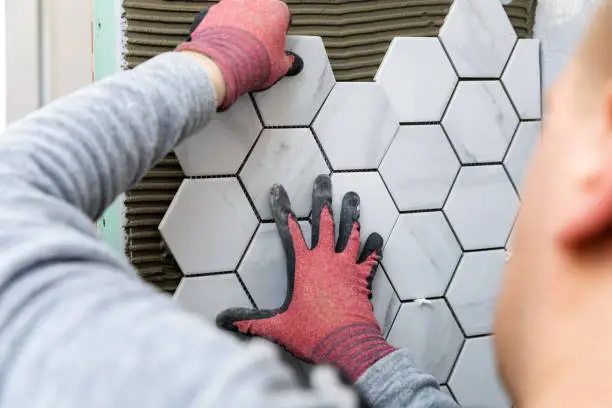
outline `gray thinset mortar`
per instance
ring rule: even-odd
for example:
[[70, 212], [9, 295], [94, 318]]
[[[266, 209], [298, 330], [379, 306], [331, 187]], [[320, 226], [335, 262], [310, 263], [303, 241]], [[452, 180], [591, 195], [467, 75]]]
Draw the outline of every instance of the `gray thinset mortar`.
[[[287, 0], [293, 15], [291, 34], [304, 35], [317, 35], [323, 37], [336, 78], [340, 81], [368, 81], [372, 79], [385, 53], [391, 39], [396, 36], [436, 36], [453, 0]], [[181, 275], [178, 266], [163, 244], [157, 228], [184, 176], [173, 153], [151, 170], [126, 196], [126, 252], [142, 277], [165, 291], [174, 292]], [[194, 14], [215, 1], [125, 0], [124, 5], [127, 23], [127, 43], [125, 61], [128, 68], [132, 68], [144, 61], [162, 52], [169, 51], [186, 37]], [[515, 0], [505, 7], [519, 38], [531, 37], [535, 13], [536, 0]], [[202, 230], [202, 234], [215, 232]]]

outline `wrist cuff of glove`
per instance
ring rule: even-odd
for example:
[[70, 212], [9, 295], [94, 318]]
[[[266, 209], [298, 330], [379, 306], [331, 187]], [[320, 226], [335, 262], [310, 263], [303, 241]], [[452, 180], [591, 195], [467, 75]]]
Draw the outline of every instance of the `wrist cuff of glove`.
[[271, 66], [266, 48], [251, 34], [243, 30], [229, 27], [210, 27], [197, 30], [192, 36], [191, 41], [185, 42], [178, 46], [176, 51], [191, 51], [200, 53], [209, 57], [217, 64], [224, 78], [226, 85], [226, 95], [218, 110], [223, 111], [232, 106], [241, 95], [247, 92], [261, 88], [267, 81], [270, 75]]
[[363, 324], [354, 324], [342, 327], [324, 338], [315, 348], [311, 355], [311, 360], [318, 364], [330, 363], [341, 369], [349, 379], [354, 382], [369, 368], [378, 361], [397, 349], [387, 342], [381, 334], [379, 326], [373, 323], [365, 323]]

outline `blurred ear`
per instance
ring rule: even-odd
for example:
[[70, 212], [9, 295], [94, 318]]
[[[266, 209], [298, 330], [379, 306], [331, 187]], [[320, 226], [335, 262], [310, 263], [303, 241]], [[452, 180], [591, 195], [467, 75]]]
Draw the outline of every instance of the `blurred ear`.
[[612, 84], [608, 83], [599, 107], [599, 114], [591, 116], [597, 123], [593, 128], [597, 135], [588, 135], [593, 142], [588, 148], [588, 152], [581, 157], [582, 163], [578, 163], [580, 170], [576, 171], [574, 180], [578, 196], [566, 222], [561, 227], [560, 238], [563, 244], [573, 246], [582, 245], [601, 236], [612, 229]]

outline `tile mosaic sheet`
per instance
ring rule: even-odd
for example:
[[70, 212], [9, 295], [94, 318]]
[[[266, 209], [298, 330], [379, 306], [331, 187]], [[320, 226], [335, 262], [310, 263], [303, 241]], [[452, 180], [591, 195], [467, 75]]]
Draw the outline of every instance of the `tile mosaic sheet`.
[[[360, 193], [363, 237], [376, 230], [385, 238], [385, 257], [373, 284], [373, 310], [384, 334], [393, 345], [408, 349], [418, 366], [433, 375], [462, 406], [511, 407], [495, 374], [491, 343], [493, 312], [511, 230], [520, 204], [519, 193], [528, 159], [539, 138], [540, 115], [539, 44], [534, 40], [518, 43], [499, 2], [487, 0], [455, 0], [438, 39], [396, 38], [373, 83], [335, 82], [323, 44], [318, 37], [290, 36], [286, 46], [304, 56], [307, 70], [297, 77], [287, 78], [266, 92], [249, 95], [176, 150], [187, 177], [160, 225], [160, 231], [185, 275], [174, 297], [179, 304], [211, 321], [219, 310], [230, 306], [277, 307], [285, 298], [284, 254], [268, 209], [267, 192], [273, 183], [285, 183], [308, 238], [311, 187], [317, 173], [331, 173], [337, 214], [343, 194], [351, 190]], [[481, 14], [496, 24], [480, 25]]]

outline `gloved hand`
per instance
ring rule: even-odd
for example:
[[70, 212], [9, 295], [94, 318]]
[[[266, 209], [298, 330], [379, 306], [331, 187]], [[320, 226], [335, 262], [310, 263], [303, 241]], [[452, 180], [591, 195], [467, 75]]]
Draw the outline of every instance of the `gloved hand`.
[[303, 62], [296, 54], [284, 51], [286, 34], [290, 24], [290, 13], [285, 3], [279, 0], [221, 0], [219, 3], [200, 13], [196, 18], [191, 28], [189, 39], [177, 47], [176, 51], [192, 51], [206, 55], [217, 64], [226, 82], [226, 96], [219, 110], [227, 110], [243, 93], [266, 89], [286, 75], [296, 75], [303, 69]]
[[332, 201], [331, 179], [326, 175], [321, 175], [315, 180], [313, 192], [312, 227], [312, 250], [307, 247], [285, 189], [278, 184], [273, 187], [271, 193], [271, 204], [275, 220], [287, 257], [287, 297], [281, 308], [273, 310], [231, 309], [222, 312], [217, 318], [217, 325], [225, 329], [264, 337], [278, 343], [300, 359], [318, 364], [329, 363], [341, 369], [348, 378], [354, 381], [368, 368], [395, 349], [387, 343], [373, 314], [373, 308], [370, 302], [371, 284], [382, 254], [383, 238], [378, 234], [372, 234], [367, 240], [359, 258], [358, 253], [360, 245], [359, 224], [359, 195], [349, 192], [343, 199], [338, 240], [334, 249], [334, 223], [332, 215]]

